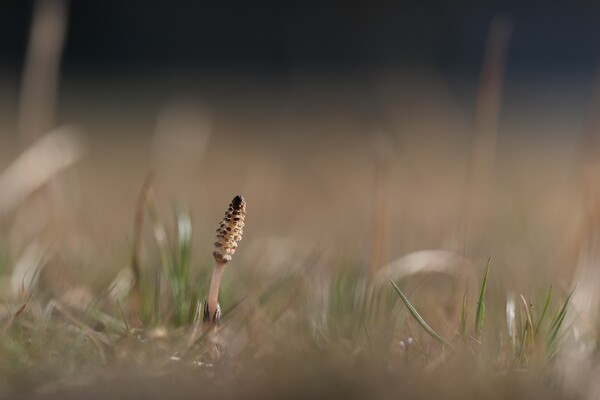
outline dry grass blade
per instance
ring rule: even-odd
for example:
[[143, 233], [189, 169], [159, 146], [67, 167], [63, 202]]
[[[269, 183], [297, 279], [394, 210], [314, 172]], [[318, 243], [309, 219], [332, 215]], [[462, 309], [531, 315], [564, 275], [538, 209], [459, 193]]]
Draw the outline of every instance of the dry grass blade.
[[189, 337], [187, 343], [187, 350], [191, 349], [195, 343], [198, 337], [198, 332], [199, 332], [202, 319], [202, 305], [199, 299], [196, 302], [193, 322], [192, 325], [192, 329]]
[[522, 342], [521, 352], [522, 354], [526, 347], [527, 346], [531, 347], [533, 344], [534, 335], [533, 318], [532, 314], [533, 312], [532, 308], [527, 302], [523, 295], [519, 295], [523, 304], [524, 309], [526, 318]]
[[376, 161], [374, 181], [374, 188], [372, 234], [370, 262], [369, 268], [372, 277], [376, 275], [377, 271], [386, 263], [387, 253], [387, 243], [389, 239], [388, 225], [389, 215], [389, 180], [390, 148], [389, 137], [381, 133], [374, 138], [376, 142]]
[[101, 343], [109, 348], [113, 346], [113, 342], [106, 337], [106, 336], [96, 332], [89, 326], [83, 321], [75, 316], [65, 307], [61, 303], [57, 302], [53, 302], [52, 307], [57, 312], [69, 323], [82, 331], [84, 335], [88, 337], [96, 346], [99, 341]]
[[19, 156], [0, 176], [0, 217], [6, 215], [19, 205], [33, 192], [45, 184], [54, 176], [80, 159], [84, 152], [85, 146], [84, 138], [80, 131], [73, 127], [63, 126], [48, 133], [34, 143]]
[[4, 330], [8, 330], [13, 324], [23, 313], [26, 309], [29, 304], [28, 302], [25, 302], [14, 312], [6, 322], [4, 326]]
[[152, 185], [154, 175], [153, 173], [149, 173], [144, 180], [136, 205], [133, 236], [133, 248], [131, 266], [135, 279], [133, 288], [132, 289], [133, 294], [138, 297], [138, 302], [140, 297], [139, 288], [139, 284], [141, 276], [141, 259], [143, 236], [143, 229], [144, 217], [149, 195]]
[[12, 294], [16, 296], [27, 296], [31, 295], [37, 285], [41, 270], [44, 268], [47, 248], [37, 242], [33, 242], [27, 246], [22, 255], [16, 263], [11, 275], [10, 281], [11, 281]]
[[462, 235], [464, 239], [464, 248], [468, 246], [471, 232], [477, 232], [484, 210], [486, 199], [489, 193], [491, 179], [496, 153], [498, 125], [502, 95], [502, 89], [508, 44], [512, 31], [512, 23], [503, 15], [498, 15], [493, 18], [486, 43], [484, 61], [480, 79], [476, 103], [474, 130], [470, 162], [467, 189], [462, 210], [463, 218]]
[[433, 272], [446, 275], [450, 277], [457, 277], [463, 267], [471, 265], [468, 260], [456, 253], [443, 250], [421, 250], [405, 254], [389, 263], [378, 271], [374, 279], [375, 283], [382, 285], [389, 279], [397, 281], [416, 274]]

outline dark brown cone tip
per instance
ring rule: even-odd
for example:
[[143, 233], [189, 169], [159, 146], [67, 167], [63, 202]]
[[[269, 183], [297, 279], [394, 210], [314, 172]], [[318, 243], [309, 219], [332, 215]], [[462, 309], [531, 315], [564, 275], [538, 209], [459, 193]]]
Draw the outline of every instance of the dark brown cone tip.
[[244, 197], [240, 195], [236, 195], [238, 196], [235, 196], [231, 203], [233, 209], [235, 210], [239, 210], [241, 207], [243, 203], [245, 203]]

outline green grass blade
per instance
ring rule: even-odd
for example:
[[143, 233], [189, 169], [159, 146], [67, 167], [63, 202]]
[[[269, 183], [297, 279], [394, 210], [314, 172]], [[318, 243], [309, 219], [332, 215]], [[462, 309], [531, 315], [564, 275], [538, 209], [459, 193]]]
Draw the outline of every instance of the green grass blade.
[[160, 325], [161, 319], [161, 283], [162, 285], [161, 278], [162, 276], [160, 268], [156, 268], [156, 277], [154, 291], [154, 314], [152, 319], [155, 324]]
[[439, 343], [447, 346], [452, 349], [452, 346], [432, 329], [420, 315], [414, 307], [406, 297], [397, 285], [390, 279], [391, 283], [410, 313], [426, 332], [435, 340]]
[[461, 310], [460, 319], [460, 333], [462, 337], [466, 337], [466, 307], [467, 299], [467, 295], [466, 291], [463, 295]]
[[524, 325], [522, 333], [520, 343], [520, 348], [516, 360], [519, 365], [521, 363], [524, 352], [526, 345], [526, 343], [527, 335], [529, 331], [527, 328], [527, 324]]
[[560, 327], [565, 316], [567, 312], [567, 308], [571, 298], [574, 293], [575, 289], [573, 289], [569, 294], [567, 298], [560, 309], [560, 310], [554, 319], [551, 327], [554, 329], [557, 327]]
[[170, 272], [173, 268], [172, 263], [173, 258], [170, 251], [165, 227], [159, 215], [157, 206], [154, 200], [149, 198], [147, 208], [150, 221], [152, 225], [154, 238], [157, 246], [162, 267], [164, 271], [165, 275], [169, 276]]
[[176, 257], [174, 261], [174, 267], [172, 270], [172, 294], [175, 311], [174, 316], [175, 324], [179, 326], [186, 322], [186, 318], [188, 317], [190, 308], [189, 283], [189, 278], [191, 259], [191, 249], [192, 227], [191, 217], [188, 211], [182, 208], [176, 211], [177, 230], [176, 241]]
[[536, 325], [534, 333], [534, 337], [537, 336], [538, 332], [543, 321], [546, 315], [548, 310], [551, 297], [552, 289], [552, 285], [550, 285], [543, 309], [539, 319]]
[[482, 282], [480, 289], [479, 297], [477, 307], [475, 322], [475, 332], [477, 337], [480, 337], [482, 332], [484, 319], [485, 309], [485, 304], [484, 304], [487, 285], [488, 275], [491, 260], [491, 256], [487, 262], [484, 271]]
[[556, 343], [556, 339], [566, 316], [569, 304], [573, 294], [575, 293], [576, 286], [570, 293], [564, 303], [557, 316], [553, 322], [551, 328], [550, 333], [548, 337], [548, 347], [553, 348]]
[[555, 324], [560, 312], [561, 308], [560, 304], [559, 304], [551, 320], [551, 326], [552, 328]]

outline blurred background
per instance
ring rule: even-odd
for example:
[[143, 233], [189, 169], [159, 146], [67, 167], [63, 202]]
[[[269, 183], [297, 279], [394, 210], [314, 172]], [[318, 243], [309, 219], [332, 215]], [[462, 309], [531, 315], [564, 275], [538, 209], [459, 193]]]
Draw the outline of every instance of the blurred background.
[[[87, 374], [146, 371], [150, 386], [98, 382], [102, 390], [169, 390], [169, 394], [184, 393], [161, 382], [180, 379], [174, 365], [194, 366], [190, 387], [231, 393], [262, 386], [270, 396], [289, 386], [296, 397], [320, 382], [354, 396], [366, 379], [368, 392], [411, 393], [407, 388], [460, 393], [462, 399], [482, 391], [497, 398], [535, 377], [536, 364], [544, 377], [534, 384], [559, 395], [559, 386], [592, 399], [600, 398], [598, 351], [600, 294], [600, 2], [573, 1], [563, 5], [506, 1], [396, 2], [391, 1], [317, 2], [0, 0], [0, 390], [14, 382], [28, 393], [60, 376], [76, 391]], [[207, 357], [210, 337], [198, 318], [210, 278], [215, 230], [233, 196], [243, 194], [248, 205], [244, 237], [227, 269], [219, 298], [223, 313], [224, 364]], [[455, 353], [430, 341], [397, 298], [387, 278], [394, 280], [429, 324], [459, 350]], [[484, 306], [480, 282], [487, 282], [485, 333], [480, 336]], [[481, 272], [491, 256], [489, 283]], [[547, 309], [548, 323], [533, 342]]]
[[595, 187], [595, 143], [600, 131], [594, 119], [599, 113], [595, 98], [600, 50], [600, 6], [593, 2], [572, 2], [565, 6], [504, 1], [474, 2], [321, 2], [317, 3], [164, 1], [152, 0], [127, 2], [43, 0], [4, 0], [0, 5], [0, 243], [8, 266], [39, 245], [50, 269], [62, 270], [60, 282], [110, 276], [129, 263], [135, 206], [142, 183], [150, 170], [155, 172], [154, 187], [164, 220], [171, 220], [172, 204], [185, 204], [193, 211], [195, 262], [209, 261], [213, 231], [231, 197], [241, 192], [249, 203], [246, 236], [240, 251], [241, 264], [271, 272], [304, 261], [315, 251], [330, 253], [331, 260], [352, 259], [375, 270], [408, 253], [430, 248], [451, 251], [479, 262], [493, 255], [508, 270], [524, 273], [535, 266], [569, 280], [590, 234]]

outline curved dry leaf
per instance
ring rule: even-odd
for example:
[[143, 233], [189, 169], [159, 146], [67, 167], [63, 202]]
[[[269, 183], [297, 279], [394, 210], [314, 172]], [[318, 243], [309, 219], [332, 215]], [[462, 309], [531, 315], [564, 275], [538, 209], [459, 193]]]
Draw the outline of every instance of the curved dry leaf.
[[470, 265], [470, 262], [465, 258], [453, 252], [442, 250], [423, 250], [409, 253], [393, 261], [381, 269], [375, 277], [376, 284], [384, 284], [390, 279], [397, 281], [412, 275], [419, 273], [426, 273], [433, 272], [445, 274], [454, 277], [461, 271], [463, 267]]

